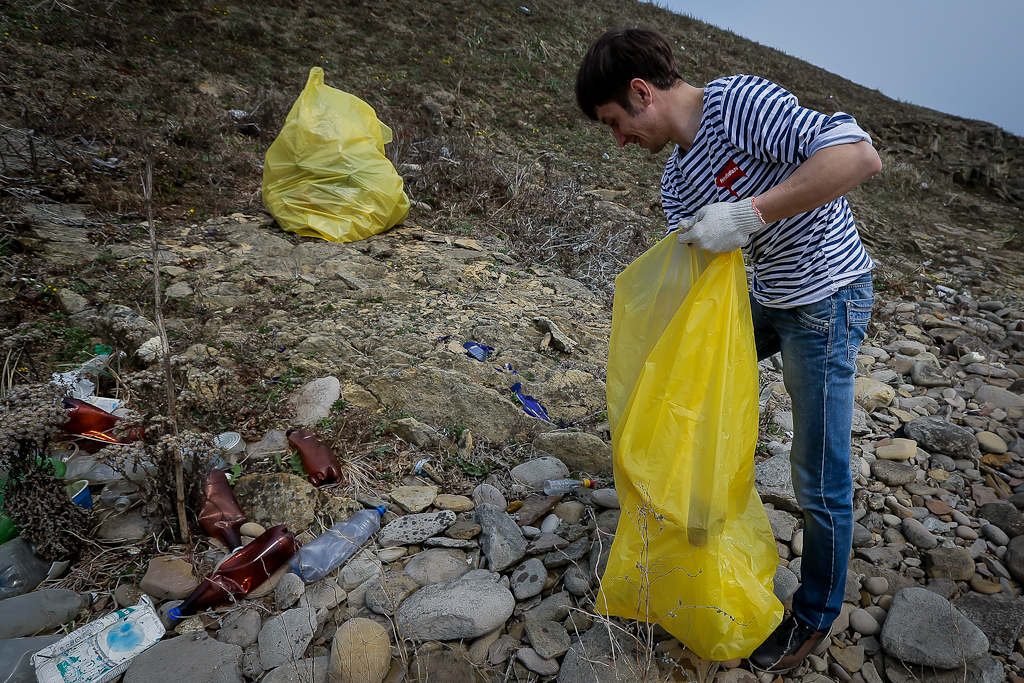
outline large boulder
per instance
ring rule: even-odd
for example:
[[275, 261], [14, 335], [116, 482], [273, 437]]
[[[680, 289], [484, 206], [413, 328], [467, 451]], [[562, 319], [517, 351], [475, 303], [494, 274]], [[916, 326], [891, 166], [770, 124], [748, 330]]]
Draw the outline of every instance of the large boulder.
[[283, 473], [249, 475], [240, 478], [234, 488], [234, 493], [248, 520], [269, 528], [283, 523], [291, 531], [297, 534], [305, 530], [314, 522], [318, 501], [318, 491], [304, 479], [292, 474]]
[[934, 451], [955, 457], [968, 459], [974, 457], [981, 457], [978, 442], [972, 431], [945, 421], [941, 418], [929, 416], [923, 416], [908, 422], [904, 427], [907, 436], [917, 441], [920, 447], [927, 451]]
[[534, 440], [533, 445], [538, 450], [551, 454], [566, 464], [571, 471], [593, 474], [612, 471], [612, 447], [595, 435], [583, 432], [554, 431], [540, 434]]
[[986, 653], [989, 648], [989, 641], [983, 632], [946, 599], [927, 589], [918, 587], [901, 590], [894, 598], [881, 632], [880, 640], [883, 648], [887, 653], [905, 662], [942, 669], [954, 669]]
[[456, 580], [438, 582], [424, 587], [403, 601], [396, 613], [396, 622], [403, 637], [415, 640], [453, 640], [477, 638], [502, 627], [511, 615], [515, 606], [515, 599], [509, 590], [495, 580], [498, 575], [482, 570], [476, 570]]

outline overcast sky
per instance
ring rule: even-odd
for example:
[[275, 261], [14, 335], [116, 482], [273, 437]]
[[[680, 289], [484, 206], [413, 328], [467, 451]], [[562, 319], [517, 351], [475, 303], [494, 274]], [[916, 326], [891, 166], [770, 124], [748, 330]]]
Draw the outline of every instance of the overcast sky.
[[731, 31], [762, 44], [767, 45], [896, 99], [955, 115], [993, 123], [1015, 134], [1024, 136], [1024, 0], [860, 0], [854, 3], [802, 0], [656, 0], [656, 4]]

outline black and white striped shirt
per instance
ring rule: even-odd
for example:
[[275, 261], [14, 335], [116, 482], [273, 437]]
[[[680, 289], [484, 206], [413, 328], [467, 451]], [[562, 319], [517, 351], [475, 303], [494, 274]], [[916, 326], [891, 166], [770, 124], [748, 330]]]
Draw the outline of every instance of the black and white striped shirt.
[[[692, 217], [701, 207], [714, 202], [747, 200], [781, 183], [817, 150], [834, 145], [871, 139], [847, 113], [837, 113], [830, 117], [799, 106], [796, 97], [781, 87], [762, 78], [742, 75], [715, 80], [704, 88], [703, 111], [700, 128], [688, 153], [678, 148], [668, 161], [662, 180], [662, 203], [672, 233], [680, 219]], [[812, 303], [829, 296], [875, 267], [857, 233], [850, 207], [843, 196], [817, 209], [772, 223], [752, 237], [744, 248], [753, 263], [752, 293], [762, 305], [786, 308]]]

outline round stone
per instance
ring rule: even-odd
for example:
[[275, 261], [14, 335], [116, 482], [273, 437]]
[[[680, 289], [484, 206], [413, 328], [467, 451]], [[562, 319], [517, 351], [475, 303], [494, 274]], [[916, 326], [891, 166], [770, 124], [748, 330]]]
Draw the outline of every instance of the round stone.
[[885, 577], [869, 577], [865, 579], [862, 584], [863, 586], [871, 595], [876, 596], [882, 595], [888, 588], [888, 581]]
[[970, 541], [977, 540], [979, 536], [977, 531], [968, 526], [961, 525], [956, 528], [956, 535], [960, 538]]
[[240, 527], [239, 531], [241, 535], [248, 536], [256, 538], [262, 535], [266, 530], [262, 525], [252, 522], [247, 522]]
[[1005, 441], [995, 433], [983, 431], [975, 435], [978, 441], [980, 449], [984, 452], [999, 454], [1007, 453], [1007, 445]]
[[872, 636], [876, 635], [881, 631], [881, 627], [876, 619], [868, 612], [864, 609], [857, 609], [850, 613], [850, 628], [864, 636]]
[[981, 532], [991, 541], [997, 546], [1004, 546], [1008, 545], [1010, 539], [1006, 533], [997, 527], [991, 524], [985, 524], [981, 526]]

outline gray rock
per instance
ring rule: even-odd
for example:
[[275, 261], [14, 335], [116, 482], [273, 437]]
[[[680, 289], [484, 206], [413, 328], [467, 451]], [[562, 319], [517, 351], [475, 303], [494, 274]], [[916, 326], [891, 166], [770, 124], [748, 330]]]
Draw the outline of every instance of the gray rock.
[[772, 530], [775, 539], [779, 541], [790, 542], [797, 525], [797, 521], [792, 515], [785, 511], [766, 508], [766, 513], [768, 517]]
[[1006, 679], [1002, 662], [990, 655], [985, 655], [966, 663], [966, 666], [948, 670], [938, 670], [927, 667], [911, 666], [890, 656], [886, 656], [884, 662], [886, 674], [890, 683], [1003, 683]]
[[1003, 559], [1010, 574], [1020, 582], [1024, 583], [1024, 536], [1019, 536], [1010, 540], [1006, 553]]
[[414, 555], [405, 566], [404, 571], [420, 585], [424, 586], [441, 581], [458, 579], [471, 569], [465, 552], [457, 549], [443, 548], [430, 548]]
[[248, 520], [269, 528], [283, 523], [290, 530], [297, 534], [307, 529], [314, 522], [318, 501], [318, 491], [304, 479], [292, 474], [282, 473], [254, 474], [241, 477], [233, 490], [236, 497]]
[[286, 611], [266, 622], [260, 632], [258, 638], [260, 657], [260, 662], [265, 669], [269, 670], [300, 659], [312, 639], [317, 623], [316, 613], [312, 610], [304, 608], [294, 608]]
[[1005, 501], [983, 504], [978, 510], [977, 516], [988, 520], [990, 524], [999, 528], [1011, 539], [1024, 534], [1024, 516], [1011, 504]]
[[612, 448], [595, 435], [582, 432], [554, 431], [540, 434], [535, 437], [533, 444], [535, 449], [548, 453], [563, 462], [570, 471], [596, 474], [612, 471]]
[[799, 586], [799, 581], [794, 573], [786, 567], [779, 565], [777, 568], [774, 579], [774, 593], [780, 602], [784, 602], [790, 598], [796, 591]]
[[527, 487], [536, 490], [542, 489], [545, 481], [563, 479], [569, 477], [569, 470], [563, 462], [556, 457], [544, 456], [523, 463], [511, 469], [510, 474], [512, 478]]
[[591, 585], [589, 572], [580, 566], [570, 565], [563, 575], [563, 584], [566, 590], [571, 594], [578, 597], [585, 595], [589, 590]]
[[365, 599], [367, 607], [379, 614], [390, 617], [404, 600], [420, 589], [420, 585], [404, 571], [397, 570], [387, 572], [383, 575], [368, 582]]
[[313, 658], [306, 658], [276, 668], [270, 671], [261, 679], [260, 683], [321, 683], [328, 680], [330, 660], [329, 656], [324, 655]]
[[521, 601], [540, 594], [544, 587], [547, 577], [547, 570], [542, 561], [536, 558], [529, 558], [511, 574], [511, 587], [517, 601]]
[[887, 569], [891, 569], [898, 567], [903, 558], [899, 552], [890, 547], [882, 546], [878, 547], [856, 549], [856, 556], [869, 562], [874, 566]]
[[409, 545], [421, 543], [426, 539], [442, 532], [456, 521], [456, 514], [448, 509], [440, 512], [405, 515], [387, 524], [380, 532], [378, 536], [378, 543], [384, 547], [399, 545]]
[[287, 609], [294, 605], [305, 592], [305, 584], [299, 576], [290, 572], [282, 576], [275, 589], [275, 602], [276, 606], [279, 611]]
[[938, 547], [938, 541], [927, 529], [922, 523], [913, 518], [908, 517], [903, 519], [901, 523], [901, 532], [909, 543], [922, 550], [930, 550]]
[[372, 577], [382, 573], [381, 562], [371, 553], [361, 551], [343, 565], [339, 577], [343, 590], [351, 591], [363, 584]]
[[961, 547], [953, 547], [949, 548], [938, 548], [928, 551], [925, 557], [925, 568], [929, 578], [946, 578], [956, 581], [967, 581], [974, 577], [975, 569], [974, 560], [966, 549]]
[[975, 592], [970, 592], [952, 603], [957, 609], [983, 632], [989, 641], [989, 649], [996, 654], [1008, 655], [1014, 650], [1018, 636], [1024, 626], [1024, 598], [1012, 598], [1003, 593], [992, 595], [985, 595]]
[[607, 508], [619, 508], [620, 504], [615, 488], [595, 489], [591, 494], [591, 501], [595, 504]]
[[243, 650], [238, 646], [217, 641], [201, 631], [166, 640], [162, 640], [133, 660], [124, 676], [124, 683], [159, 683], [165, 681], [202, 681], [206, 683], [243, 683], [240, 662]]
[[403, 440], [424, 449], [436, 445], [440, 442], [440, 437], [436, 430], [412, 417], [408, 417], [397, 420], [390, 425], [389, 430], [394, 434]]
[[549, 552], [544, 558], [543, 562], [545, 567], [552, 568], [561, 567], [571, 563], [576, 564], [590, 553], [591, 546], [591, 542], [589, 538], [583, 537], [574, 541], [564, 548]]
[[871, 595], [878, 596], [882, 595], [888, 590], [888, 581], [883, 577], [866, 577], [863, 582], [863, 586]]
[[474, 571], [459, 579], [441, 582], [425, 586], [405, 600], [397, 610], [396, 621], [403, 637], [415, 640], [450, 640], [476, 638], [502, 627], [514, 610], [515, 599], [509, 590], [489, 577], [487, 572]]
[[522, 617], [523, 621], [562, 621], [567, 617], [574, 606], [574, 603], [569, 593], [563, 591], [551, 595], [543, 599], [538, 606], [523, 613]]
[[982, 533], [997, 546], [1003, 546], [1008, 545], [1010, 538], [1003, 530], [992, 524], [983, 524], [980, 528]]
[[860, 523], [854, 523], [853, 542], [853, 547], [858, 548], [869, 545], [873, 540], [872, 532]]
[[982, 384], [975, 394], [975, 400], [979, 403], [986, 403], [994, 405], [997, 408], [1005, 408], [1024, 407], [1024, 397], [1018, 395], [1006, 389], [987, 384]]
[[872, 462], [870, 466], [872, 475], [877, 479], [889, 486], [902, 486], [916, 480], [916, 468], [901, 463], [888, 460], [879, 459]]
[[138, 540], [143, 538], [153, 530], [152, 526], [147, 518], [143, 517], [141, 507], [135, 507], [121, 513], [110, 514], [104, 518], [96, 533], [97, 538], [105, 540]]
[[386, 370], [373, 379], [366, 388], [381, 403], [416, 416], [425, 422], [433, 424], [451, 424], [451, 415], [457, 415], [468, 430], [488, 441], [503, 443], [514, 437], [531, 419], [516, 405], [493, 389], [484, 386], [469, 376], [457, 371], [422, 365], [393, 370]]
[[285, 430], [270, 430], [260, 442], [248, 444], [246, 449], [248, 458], [258, 460], [270, 459], [277, 455], [286, 456], [290, 451]]
[[945, 421], [937, 417], [925, 416], [913, 420], [905, 425], [904, 429], [908, 437], [917, 441], [919, 446], [927, 451], [937, 451], [956, 458], [968, 458], [980, 456], [977, 439], [971, 431]]
[[773, 456], [762, 462], [755, 465], [755, 488], [764, 502], [773, 504], [778, 508], [794, 511], [799, 510], [799, 505], [796, 500], [791, 477], [791, 463], [788, 451]]
[[236, 646], [244, 649], [256, 642], [262, 626], [262, 621], [258, 610], [254, 608], [246, 608], [229, 616], [217, 633], [216, 640]]
[[295, 404], [296, 416], [295, 422], [302, 426], [311, 426], [320, 420], [329, 416], [334, 405], [340, 397], [340, 382], [335, 376], [328, 376], [310, 382], [299, 389], [293, 400]]
[[592, 628], [570, 647], [563, 660], [557, 679], [558, 683], [637, 683], [657, 679], [657, 670], [655, 662], [651, 657], [648, 670], [644, 670], [637, 666], [639, 662], [648, 661], [642, 657], [638, 657], [636, 640], [614, 629], [602, 628]]
[[495, 571], [501, 571], [516, 563], [525, 556], [527, 544], [519, 527], [505, 511], [487, 504], [481, 504], [474, 509], [474, 521], [481, 526], [480, 545], [488, 560], [488, 566]]
[[942, 374], [943, 373], [925, 362], [920, 361], [915, 363], [911, 370], [911, 381], [914, 385], [922, 387], [945, 387], [951, 384], [950, 379]]
[[334, 579], [326, 578], [306, 588], [298, 603], [299, 607], [307, 607], [318, 612], [334, 609], [340, 602], [346, 599], [347, 593]]
[[870, 613], [863, 609], [856, 609], [851, 612], [849, 616], [849, 623], [851, 628], [856, 632], [866, 636], [873, 636], [879, 633], [882, 627], [878, 622]]
[[881, 633], [880, 641], [883, 648], [887, 653], [905, 662], [942, 669], [953, 669], [986, 653], [990, 645], [984, 633], [949, 602], [932, 592], [922, 588], [909, 588], [896, 593]]
[[531, 647], [516, 649], [516, 657], [525, 667], [541, 676], [552, 676], [558, 673], [559, 667], [557, 660], [544, 658]]
[[904, 588], [918, 586], [918, 582], [912, 578], [893, 570], [875, 567], [868, 562], [859, 558], [855, 558], [849, 562], [849, 571], [864, 577], [882, 577], [886, 579], [888, 587], [884, 594], [887, 595], [893, 595]]
[[558, 623], [551, 621], [535, 621], [526, 623], [524, 630], [533, 649], [541, 656], [547, 659], [558, 657], [568, 651], [570, 644], [570, 639], [566, 629]]
[[418, 652], [410, 666], [408, 680], [414, 683], [438, 683], [445, 681], [470, 683], [478, 679], [474, 674], [474, 668], [466, 652], [455, 650], [433, 650], [424, 648]]
[[483, 504], [488, 504], [503, 510], [507, 507], [507, 502], [500, 490], [490, 484], [482, 483], [474, 489], [472, 496], [475, 505], [479, 506]]

